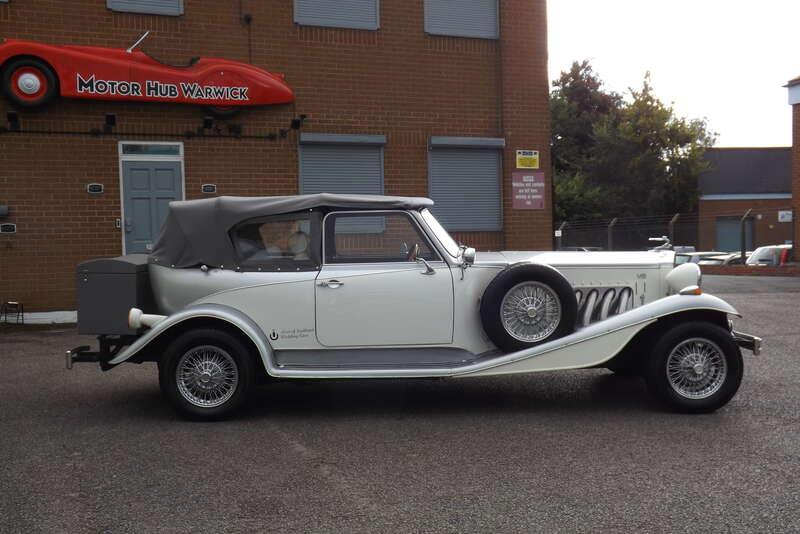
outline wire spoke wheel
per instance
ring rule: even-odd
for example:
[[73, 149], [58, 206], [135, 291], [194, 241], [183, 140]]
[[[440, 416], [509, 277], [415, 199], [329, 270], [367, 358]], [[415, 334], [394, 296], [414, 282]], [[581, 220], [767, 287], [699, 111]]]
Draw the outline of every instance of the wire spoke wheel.
[[219, 347], [211, 345], [205, 345], [192, 348], [183, 354], [178, 362], [175, 373], [177, 388], [182, 397], [192, 405], [203, 408], [213, 408], [222, 405], [232, 397], [236, 390], [239, 380], [239, 372], [235, 360], [228, 352]]
[[557, 328], [561, 320], [562, 310], [560, 301], [554, 290], [547, 285], [536, 281], [525, 281], [514, 286], [507, 292], [500, 305], [501, 322], [503, 327], [509, 335], [522, 342], [533, 343], [541, 341], [549, 337]]
[[708, 339], [696, 337], [685, 340], [676, 345], [668, 355], [666, 363], [666, 372], [668, 381], [673, 390], [681, 396], [688, 399], [705, 399], [715, 394], [722, 386], [726, 379], [728, 368], [725, 355], [718, 345]]

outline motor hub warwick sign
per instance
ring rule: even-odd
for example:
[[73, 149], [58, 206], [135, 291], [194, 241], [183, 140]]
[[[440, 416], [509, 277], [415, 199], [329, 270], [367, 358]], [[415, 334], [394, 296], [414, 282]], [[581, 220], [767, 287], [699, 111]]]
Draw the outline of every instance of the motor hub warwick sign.
[[97, 80], [93, 74], [85, 78], [78, 72], [76, 81], [78, 93], [85, 93], [102, 96], [110, 95], [131, 96], [145, 96], [149, 98], [194, 100], [215, 102], [222, 100], [249, 101], [248, 86], [231, 86], [203, 85], [196, 83], [163, 83], [157, 80], [146, 80], [143, 84], [137, 81]]
[[166, 102], [202, 105], [219, 114], [230, 114], [245, 106], [287, 104], [294, 101], [294, 93], [282, 76], [245, 63], [217, 58], [194, 58], [185, 66], [167, 65], [134, 48], [145, 38], [147, 33], [129, 48], [122, 49], [67, 45], [59, 46], [20, 40], [0, 40], [0, 63], [3, 89], [10, 100], [20, 107], [35, 107], [43, 105], [56, 97], [125, 101]]

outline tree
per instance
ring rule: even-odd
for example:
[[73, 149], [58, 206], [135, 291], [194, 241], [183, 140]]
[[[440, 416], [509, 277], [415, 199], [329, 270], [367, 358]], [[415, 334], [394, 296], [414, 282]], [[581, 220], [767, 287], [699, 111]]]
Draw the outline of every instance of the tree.
[[556, 215], [566, 220], [648, 215], [663, 215], [693, 210], [697, 199], [697, 177], [708, 168], [703, 157], [705, 150], [714, 144], [715, 135], [709, 132], [705, 120], [678, 118], [672, 107], [664, 104], [654, 95], [648, 73], [640, 90], [631, 89], [627, 99], [603, 89], [601, 81], [588, 62], [576, 63], [555, 82], [551, 95], [552, 137]]
[[551, 141], [554, 167], [557, 172], [573, 173], [585, 169], [587, 162], [592, 156], [594, 145], [594, 126], [618, 111], [623, 99], [615, 93], [602, 91], [602, 82], [594, 72], [588, 61], [574, 62], [569, 72], [562, 72], [558, 80], [553, 83], [554, 87], [550, 97], [551, 117]]

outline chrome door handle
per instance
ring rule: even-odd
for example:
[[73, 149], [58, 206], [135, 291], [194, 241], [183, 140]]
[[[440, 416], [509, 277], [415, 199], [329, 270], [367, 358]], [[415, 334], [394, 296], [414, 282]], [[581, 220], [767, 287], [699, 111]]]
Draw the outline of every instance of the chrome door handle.
[[330, 280], [324, 280], [319, 282], [318, 285], [322, 287], [327, 287], [333, 289], [339, 288], [340, 286], [344, 285], [344, 283], [338, 280], [334, 279]]

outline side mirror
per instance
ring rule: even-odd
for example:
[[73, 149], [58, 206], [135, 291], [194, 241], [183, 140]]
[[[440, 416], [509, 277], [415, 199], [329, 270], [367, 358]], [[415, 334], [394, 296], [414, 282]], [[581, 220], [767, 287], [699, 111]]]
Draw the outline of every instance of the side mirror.
[[476, 256], [476, 251], [473, 247], [469, 247], [464, 249], [462, 256], [464, 264], [469, 266], [474, 264]]

